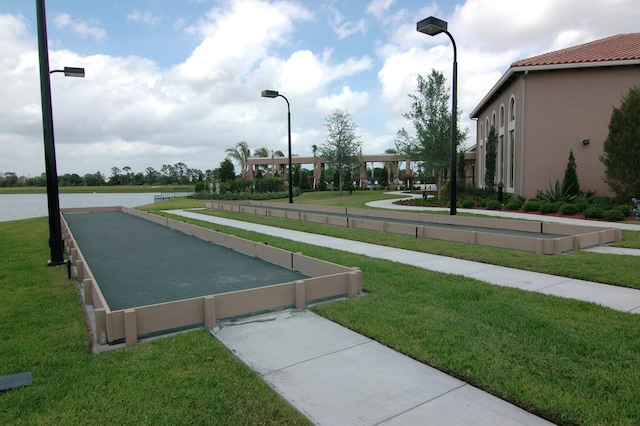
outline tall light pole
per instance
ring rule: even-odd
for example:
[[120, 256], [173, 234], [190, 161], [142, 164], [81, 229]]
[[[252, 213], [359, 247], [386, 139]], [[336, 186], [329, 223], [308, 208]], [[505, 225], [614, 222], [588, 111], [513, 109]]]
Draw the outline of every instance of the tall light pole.
[[417, 23], [417, 31], [432, 36], [442, 33], [445, 33], [451, 40], [453, 47], [453, 59], [452, 98], [451, 127], [451, 163], [450, 167], [451, 171], [450, 182], [450, 215], [456, 215], [456, 183], [457, 143], [457, 50], [455, 41], [453, 37], [447, 30], [447, 22], [431, 16]]
[[281, 97], [285, 100], [287, 104], [288, 116], [288, 191], [289, 203], [292, 204], [293, 202], [293, 196], [292, 173], [292, 162], [291, 139], [291, 120], [290, 105], [288, 99], [277, 91], [273, 90], [264, 90], [260, 93], [262, 97], [271, 98]]
[[57, 70], [49, 71], [49, 66], [46, 21], [46, 16], [44, 0], [36, 0], [36, 5], [40, 74], [44, 145], [45, 155], [45, 168], [47, 184], [48, 213], [49, 221], [49, 244], [52, 258], [48, 261], [48, 266], [56, 266], [65, 264], [64, 249], [60, 219], [59, 193], [58, 188], [53, 122], [50, 80], [50, 73], [62, 72], [67, 76], [84, 77], [84, 68], [65, 67], [64, 70]]

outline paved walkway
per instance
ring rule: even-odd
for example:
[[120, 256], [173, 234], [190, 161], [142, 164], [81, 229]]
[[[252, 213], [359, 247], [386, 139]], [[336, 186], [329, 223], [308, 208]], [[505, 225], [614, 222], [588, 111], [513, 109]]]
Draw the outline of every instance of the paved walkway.
[[[502, 400], [308, 311], [287, 310], [249, 318], [240, 322], [222, 323], [210, 332], [249, 366], [260, 374], [266, 382], [290, 403], [318, 425], [414, 425], [419, 424], [442, 425], [541, 425], [548, 422]], [[458, 274], [482, 280], [493, 284], [593, 302], [627, 312], [640, 313], [640, 291], [612, 286], [404, 250], [205, 215], [192, 211], [172, 210], [168, 213], [257, 232], [315, 245], [403, 263], [435, 271]]]

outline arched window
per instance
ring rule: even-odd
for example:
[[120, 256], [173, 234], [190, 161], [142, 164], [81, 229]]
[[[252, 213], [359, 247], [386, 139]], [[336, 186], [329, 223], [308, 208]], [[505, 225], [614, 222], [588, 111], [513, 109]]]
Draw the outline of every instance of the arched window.
[[509, 111], [510, 122], [515, 120], [515, 98], [512, 96], [510, 100]]
[[505, 119], [504, 105], [501, 105], [500, 110], [500, 127], [504, 127]]
[[495, 110], [492, 114], [491, 121], [491, 127], [495, 128], [496, 124], [496, 115]]

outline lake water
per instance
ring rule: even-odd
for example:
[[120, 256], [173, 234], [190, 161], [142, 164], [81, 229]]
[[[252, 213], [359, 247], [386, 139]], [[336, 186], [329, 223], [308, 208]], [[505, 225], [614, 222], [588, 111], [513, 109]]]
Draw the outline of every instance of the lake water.
[[[60, 208], [83, 207], [121, 206], [134, 207], [154, 203], [154, 193], [93, 193], [89, 194], [59, 194]], [[0, 222], [24, 219], [28, 218], [48, 216], [47, 194], [0, 194]]]

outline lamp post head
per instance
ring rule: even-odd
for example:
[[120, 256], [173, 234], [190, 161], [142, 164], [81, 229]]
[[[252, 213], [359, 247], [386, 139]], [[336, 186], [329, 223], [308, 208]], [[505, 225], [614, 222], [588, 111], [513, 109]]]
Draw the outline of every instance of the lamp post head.
[[275, 90], [263, 90], [261, 93], [261, 97], [271, 98], [275, 98], [279, 96], [279, 92]]
[[74, 67], [64, 67], [63, 71], [65, 76], [70, 77], [75, 77], [84, 78], [85, 76], [85, 70], [84, 68]]
[[431, 16], [417, 23], [417, 31], [428, 35], [433, 36], [447, 31], [447, 22]]

